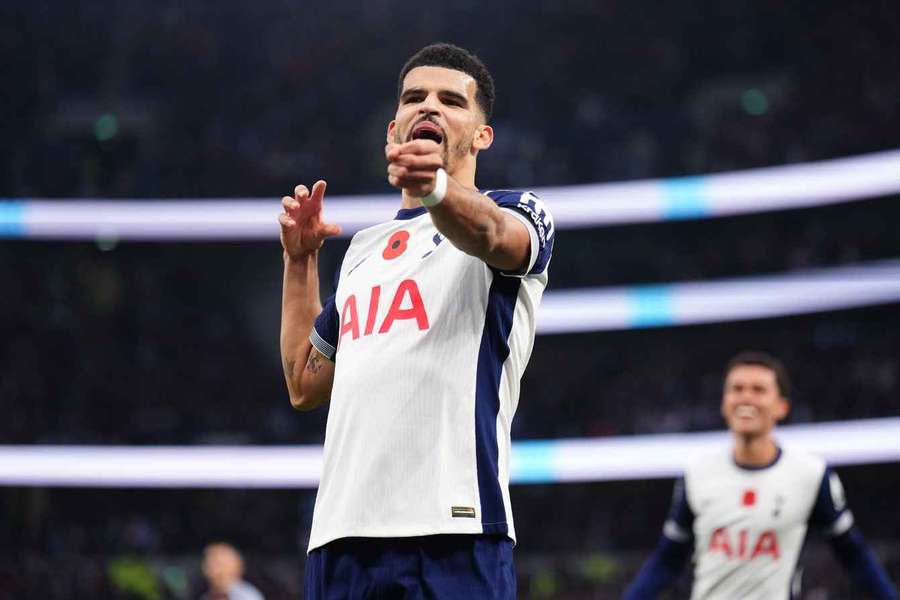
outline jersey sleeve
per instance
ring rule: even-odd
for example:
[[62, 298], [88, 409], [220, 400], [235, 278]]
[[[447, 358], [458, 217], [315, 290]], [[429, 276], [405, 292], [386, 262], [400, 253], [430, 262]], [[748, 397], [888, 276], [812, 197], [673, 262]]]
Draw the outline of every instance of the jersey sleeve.
[[693, 525], [694, 515], [688, 503], [684, 479], [678, 479], [675, 484], [672, 505], [657, 546], [634, 580], [624, 593], [623, 600], [652, 600], [675, 581], [692, 555]]
[[837, 474], [829, 468], [825, 468], [813, 508], [810, 514], [809, 522], [812, 527], [830, 536], [839, 536], [850, 530], [854, 523], [853, 515], [847, 507], [843, 487]]
[[879, 563], [875, 555], [866, 543], [862, 535], [857, 527], [852, 527], [848, 532], [830, 537], [830, 541], [836, 556], [848, 571], [852, 580], [861, 589], [866, 591], [870, 597], [880, 600], [898, 600], [898, 592], [890, 577], [885, 570]]
[[326, 300], [321, 312], [316, 319], [309, 338], [312, 345], [329, 360], [335, 361], [338, 340], [339, 324], [339, 319], [336, 308], [335, 296], [333, 295]]
[[810, 525], [818, 529], [827, 535], [838, 560], [845, 566], [854, 582], [874, 598], [881, 600], [897, 600], [897, 590], [854, 524], [854, 518], [846, 503], [843, 487], [837, 474], [827, 467], [823, 474], [814, 506], [809, 519]]
[[685, 479], [681, 478], [676, 481], [673, 493], [672, 502], [668, 516], [663, 528], [663, 535], [673, 541], [685, 543], [693, 540], [693, 530], [694, 514], [689, 504], [687, 495]]
[[487, 196], [493, 200], [497, 205], [517, 218], [525, 225], [529, 232], [531, 240], [531, 248], [529, 261], [525, 268], [517, 272], [504, 272], [505, 275], [521, 277], [543, 273], [549, 264], [553, 248], [555, 230], [552, 216], [547, 207], [533, 192], [502, 190], [485, 192]]

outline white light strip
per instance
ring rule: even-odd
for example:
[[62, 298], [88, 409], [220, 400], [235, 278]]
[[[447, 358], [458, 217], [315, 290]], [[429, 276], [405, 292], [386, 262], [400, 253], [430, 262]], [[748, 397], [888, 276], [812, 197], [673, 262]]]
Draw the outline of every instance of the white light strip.
[[559, 228], [579, 228], [615, 224], [712, 217], [810, 207], [900, 193], [900, 149], [847, 158], [702, 176], [617, 183], [580, 185], [542, 189], [538, 192], [550, 207]]
[[[560, 229], [590, 227], [615, 224], [709, 217], [807, 207], [900, 193], [900, 149], [840, 159], [695, 177], [541, 188], [535, 190], [548, 204]], [[10, 199], [0, 202], [0, 237], [19, 237], [39, 239], [200, 240], [277, 239], [280, 203], [269, 198], [189, 200], [169, 199], [145, 200], [88, 200]], [[399, 206], [398, 194], [357, 196], [330, 196], [326, 202], [326, 220], [342, 225], [345, 237], [376, 223], [391, 219]]]
[[815, 269], [778, 275], [662, 285], [549, 291], [545, 294], [538, 312], [538, 334], [555, 334], [665, 326], [675, 326], [777, 317], [853, 308], [900, 301], [900, 260], [887, 260], [855, 266]]
[[317, 486], [322, 464], [321, 448], [317, 446], [91, 446], [23, 446], [0, 446], [0, 485], [21, 485], [115, 487], [253, 487], [271, 488], [290, 487], [308, 488]]
[[[233, 488], [316, 488], [322, 467], [322, 455], [320, 446], [186, 446], [182, 447], [74, 446], [25, 446], [0, 446], [0, 485], [100, 487]], [[669, 477], [679, 474], [687, 463], [700, 454], [726, 448], [730, 442], [727, 432], [626, 436], [604, 438], [527, 441], [513, 443], [512, 482], [516, 484], [637, 479]], [[818, 455], [834, 466], [900, 461], [900, 418], [865, 420], [784, 426], [778, 430], [779, 442], [787, 448], [798, 448]]]
[[[678, 476], [689, 462], [704, 454], [729, 447], [731, 435], [727, 432], [649, 435], [592, 439], [575, 439], [521, 443], [514, 454], [512, 473], [516, 483], [582, 482], [608, 480], [643, 479]], [[819, 456], [834, 466], [900, 461], [900, 418], [864, 420], [783, 426], [776, 432], [780, 444], [787, 448], [797, 448]]]

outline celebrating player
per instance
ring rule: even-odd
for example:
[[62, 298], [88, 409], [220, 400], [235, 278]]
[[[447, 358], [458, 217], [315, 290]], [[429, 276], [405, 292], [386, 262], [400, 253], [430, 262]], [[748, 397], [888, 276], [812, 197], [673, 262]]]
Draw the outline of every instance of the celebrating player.
[[762, 352], [743, 352], [732, 359], [727, 366], [721, 410], [735, 441], [731, 451], [716, 453], [689, 466], [675, 488], [673, 504], [657, 548], [626, 593], [626, 600], [651, 599], [675, 579], [693, 552], [695, 564], [692, 599], [753, 599], [766, 600], [795, 598], [800, 582], [793, 572], [809, 525], [827, 534], [835, 552], [858, 587], [878, 599], [898, 599], [895, 589], [865, 543], [846, 504], [839, 477], [820, 459], [792, 449], [780, 449], [773, 437], [773, 427], [789, 413], [789, 379], [781, 362]]
[[401, 207], [393, 220], [356, 233], [343, 259], [335, 295], [320, 306], [316, 256], [325, 239], [340, 229], [321, 220], [325, 181], [295, 188], [294, 197], [285, 197], [280, 218], [284, 263], [281, 351], [292, 406], [305, 411], [330, 400], [324, 451], [324, 468], [314, 511], [305, 582], [307, 598], [420, 597], [447, 598], [515, 598], [512, 546], [515, 537], [508, 490], [511, 422], [518, 403], [519, 383], [533, 346], [536, 310], [545, 287], [554, 238], [553, 220], [541, 201], [528, 191], [479, 191], [474, 184], [478, 153], [491, 147], [494, 133], [489, 123], [494, 97], [493, 79], [478, 57], [450, 44], [434, 44], [415, 54], [400, 71], [396, 117], [387, 126], [387, 175], [389, 183], [402, 191]]

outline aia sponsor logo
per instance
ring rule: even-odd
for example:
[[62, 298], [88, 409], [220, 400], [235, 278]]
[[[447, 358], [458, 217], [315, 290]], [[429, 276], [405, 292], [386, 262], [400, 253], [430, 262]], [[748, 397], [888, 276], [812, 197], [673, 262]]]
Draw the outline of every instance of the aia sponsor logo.
[[708, 552], [712, 554], [723, 554], [727, 559], [752, 560], [759, 557], [768, 556], [775, 560], [780, 559], [780, 550], [777, 535], [773, 529], [764, 531], [754, 538], [750, 531], [743, 529], [733, 532], [727, 528], [723, 527], [715, 530], [711, 536], [708, 548]]
[[[388, 333], [397, 321], [412, 320], [421, 332], [430, 328], [428, 315], [417, 282], [411, 278], [401, 281], [394, 292], [385, 316], [379, 324], [378, 317], [382, 294], [382, 286], [376, 285], [369, 292], [366, 312], [362, 315], [356, 294], [352, 294], [346, 298], [340, 312], [340, 325], [339, 342], [343, 342], [344, 336], [348, 334], [352, 340], [377, 333], [382, 334]], [[364, 325], [361, 316], [365, 317]]]

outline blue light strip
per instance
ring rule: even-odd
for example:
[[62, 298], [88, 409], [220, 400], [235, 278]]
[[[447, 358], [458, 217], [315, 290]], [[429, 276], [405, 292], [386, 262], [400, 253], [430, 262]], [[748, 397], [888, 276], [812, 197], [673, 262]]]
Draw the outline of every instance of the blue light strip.
[[538, 440], [517, 442], [514, 447], [512, 458], [511, 473], [517, 483], [541, 483], [553, 481], [555, 476], [554, 454], [557, 446], [552, 441]]
[[675, 318], [673, 312], [673, 294], [677, 294], [677, 286], [665, 285], [658, 286], [637, 286], [631, 293], [632, 316], [628, 324], [630, 328], [637, 328], [667, 326], [675, 323]]
[[21, 201], [0, 200], [0, 237], [15, 238], [23, 237], [25, 232], [23, 213], [25, 208], [25, 203]]
[[712, 211], [709, 205], [709, 199], [707, 195], [707, 183], [705, 177], [692, 177], [688, 178], [670, 179], [662, 181], [662, 191], [663, 201], [662, 216], [663, 220], [673, 220], [692, 219], [709, 217]]

